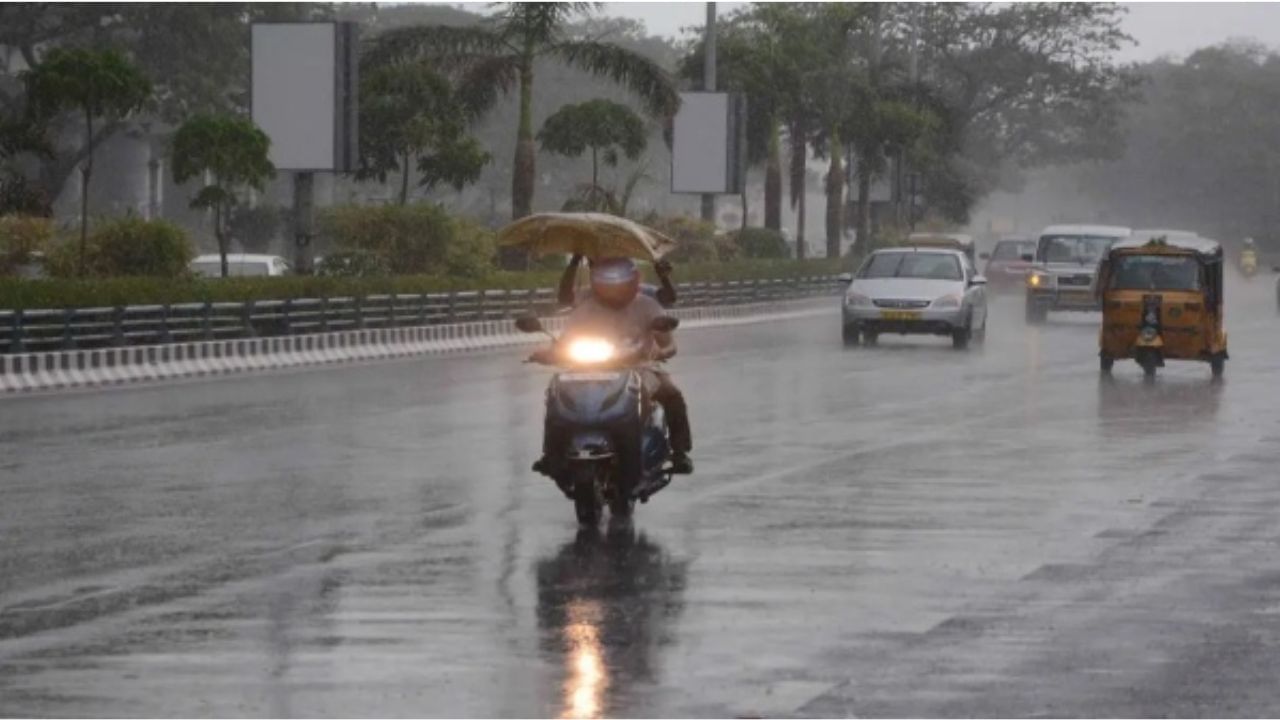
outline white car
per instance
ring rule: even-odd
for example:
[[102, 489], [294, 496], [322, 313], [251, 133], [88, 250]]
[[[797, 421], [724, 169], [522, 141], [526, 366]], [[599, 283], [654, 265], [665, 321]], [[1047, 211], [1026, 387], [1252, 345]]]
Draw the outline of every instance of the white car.
[[[229, 253], [227, 257], [229, 277], [269, 276], [282, 276], [290, 273], [290, 266], [282, 257], [270, 255], [235, 253]], [[221, 277], [221, 257], [217, 254], [207, 254], [195, 258], [190, 264], [190, 270], [199, 276], [208, 277]]]
[[1042, 324], [1050, 311], [1095, 311], [1100, 309], [1094, 290], [1099, 262], [1115, 241], [1131, 236], [1132, 232], [1129, 227], [1086, 225], [1055, 225], [1044, 228], [1039, 235], [1032, 266], [1026, 277], [1026, 321], [1031, 324]]
[[869, 256], [856, 274], [840, 277], [849, 284], [842, 304], [843, 338], [846, 345], [857, 345], [862, 339], [872, 345], [881, 333], [942, 335], [950, 337], [956, 349], [966, 348], [971, 340], [984, 341], [987, 316], [986, 279], [979, 275], [964, 251], [928, 248], [894, 248], [878, 250]]

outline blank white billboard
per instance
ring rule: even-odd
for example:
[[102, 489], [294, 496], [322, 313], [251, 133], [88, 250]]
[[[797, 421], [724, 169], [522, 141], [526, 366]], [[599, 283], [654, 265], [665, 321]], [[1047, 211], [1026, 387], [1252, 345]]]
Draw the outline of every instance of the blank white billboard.
[[271, 138], [270, 158], [277, 169], [303, 171], [347, 171], [354, 165], [355, 102], [354, 39], [351, 29], [337, 23], [255, 23], [252, 28], [252, 120]]
[[673, 122], [672, 193], [732, 193], [737, 191], [738, 147], [738, 136], [734, 114], [734, 98], [728, 93], [689, 92], [680, 94], [681, 104]]

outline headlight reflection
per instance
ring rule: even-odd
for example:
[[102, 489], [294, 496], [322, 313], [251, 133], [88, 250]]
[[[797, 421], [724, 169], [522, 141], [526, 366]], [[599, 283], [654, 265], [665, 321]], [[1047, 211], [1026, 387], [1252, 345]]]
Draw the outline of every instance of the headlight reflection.
[[564, 629], [567, 654], [568, 676], [565, 685], [565, 709], [561, 717], [574, 719], [601, 718], [603, 710], [603, 698], [608, 682], [599, 632], [601, 609], [599, 602], [592, 600], [573, 600], [566, 609], [568, 622]]

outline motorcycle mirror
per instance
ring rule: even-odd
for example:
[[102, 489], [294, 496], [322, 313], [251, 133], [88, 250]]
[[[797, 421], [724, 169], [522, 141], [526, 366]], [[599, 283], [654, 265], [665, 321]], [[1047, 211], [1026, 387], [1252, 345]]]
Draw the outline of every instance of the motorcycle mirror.
[[662, 316], [653, 319], [649, 328], [654, 332], [661, 333], [669, 333], [676, 329], [679, 325], [679, 319], [671, 316]]
[[525, 315], [516, 318], [515, 323], [516, 327], [522, 332], [527, 333], [532, 333], [545, 332], [540, 320], [535, 316], [531, 315]]

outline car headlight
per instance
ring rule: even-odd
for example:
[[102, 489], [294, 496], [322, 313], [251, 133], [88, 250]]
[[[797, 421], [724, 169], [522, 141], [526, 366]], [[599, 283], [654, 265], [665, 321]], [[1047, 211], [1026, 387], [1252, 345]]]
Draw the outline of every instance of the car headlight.
[[1027, 276], [1027, 283], [1030, 288], [1041, 288], [1052, 287], [1055, 283], [1055, 277], [1049, 274], [1041, 272], [1032, 271]]
[[596, 364], [609, 361], [615, 356], [616, 350], [614, 344], [606, 340], [595, 338], [584, 338], [571, 341], [566, 350], [567, 357], [573, 362], [580, 364]]
[[956, 308], [960, 306], [962, 298], [960, 294], [950, 294], [936, 299], [932, 304], [934, 308], [943, 309], [952, 308]]
[[851, 307], [869, 307], [873, 305], [871, 298], [860, 293], [850, 292], [845, 295], [845, 305]]

